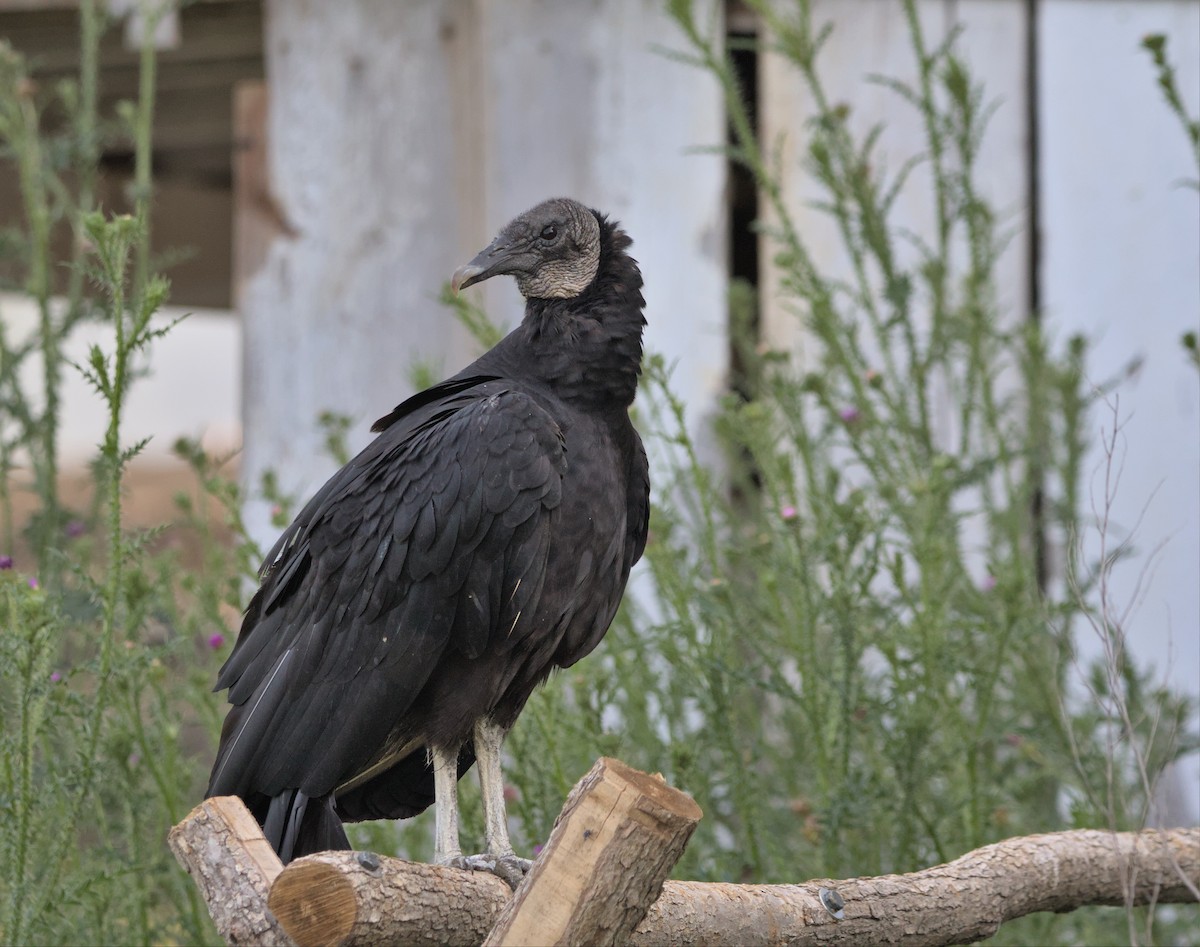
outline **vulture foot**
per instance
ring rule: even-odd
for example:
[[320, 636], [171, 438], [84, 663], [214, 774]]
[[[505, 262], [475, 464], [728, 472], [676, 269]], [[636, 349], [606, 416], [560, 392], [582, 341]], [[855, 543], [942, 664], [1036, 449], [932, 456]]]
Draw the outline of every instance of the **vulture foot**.
[[496, 875], [506, 882], [515, 892], [533, 864], [531, 860], [511, 854], [499, 856], [484, 853], [468, 856], [457, 856], [448, 861], [450, 866], [463, 869], [489, 872]]

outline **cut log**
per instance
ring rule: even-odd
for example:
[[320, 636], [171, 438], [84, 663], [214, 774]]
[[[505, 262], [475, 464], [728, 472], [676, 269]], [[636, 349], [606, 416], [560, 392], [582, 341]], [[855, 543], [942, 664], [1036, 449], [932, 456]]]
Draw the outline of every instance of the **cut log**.
[[601, 758], [573, 789], [539, 858], [484, 942], [484, 947], [513, 947], [530, 944], [584, 944], [611, 945], [624, 944], [660, 894], [665, 879], [678, 860], [703, 813], [693, 799], [656, 777], [639, 772], [616, 760]]
[[298, 947], [318, 947], [341, 944], [376, 945], [404, 944], [410, 947], [438, 947], [449, 944], [480, 945], [513, 895], [509, 885], [493, 874], [380, 857], [370, 852], [325, 852], [299, 859], [286, 867], [270, 891], [269, 908]]
[[258, 823], [237, 796], [206, 799], [169, 833], [168, 841], [179, 862], [192, 876], [201, 892], [218, 932], [228, 944], [291, 947], [292, 942], [268, 909], [267, 898], [272, 885], [283, 869], [282, 863], [265, 838]]

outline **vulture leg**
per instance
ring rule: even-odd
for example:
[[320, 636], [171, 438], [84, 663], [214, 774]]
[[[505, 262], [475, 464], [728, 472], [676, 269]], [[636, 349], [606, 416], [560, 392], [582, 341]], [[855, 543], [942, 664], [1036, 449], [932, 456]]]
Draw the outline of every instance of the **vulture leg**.
[[508, 835], [506, 805], [503, 793], [503, 780], [501, 764], [501, 749], [505, 733], [485, 719], [480, 719], [475, 726], [478, 774], [480, 782], [485, 823], [486, 853], [498, 857], [514, 854]]
[[[501, 762], [501, 750], [506, 731], [488, 720], [482, 719], [476, 722], [474, 730], [476, 761], [478, 767], [485, 821], [486, 853], [464, 857], [456, 852], [442, 860], [457, 867], [489, 871], [502, 878], [515, 890], [532, 865], [531, 861], [515, 855], [508, 835], [507, 818]], [[449, 757], [447, 773], [455, 774], [454, 759]], [[438, 814], [442, 812], [440, 783], [438, 783]], [[443, 836], [439, 821], [438, 835], [439, 843]], [[455, 824], [453, 841], [457, 842], [457, 830]], [[438, 764], [435, 756], [435, 779]]]
[[513, 862], [523, 874], [533, 865], [531, 860], [515, 857], [508, 834], [506, 806], [501, 761], [501, 751], [506, 731], [487, 719], [481, 719], [475, 725], [475, 739], [478, 747], [480, 783], [485, 817], [487, 851], [490, 855]]
[[462, 860], [458, 827], [457, 783], [458, 777], [458, 751], [447, 751], [438, 747], [432, 747], [431, 752], [434, 773], [435, 795], [435, 844], [434, 863], [439, 864], [454, 864]]

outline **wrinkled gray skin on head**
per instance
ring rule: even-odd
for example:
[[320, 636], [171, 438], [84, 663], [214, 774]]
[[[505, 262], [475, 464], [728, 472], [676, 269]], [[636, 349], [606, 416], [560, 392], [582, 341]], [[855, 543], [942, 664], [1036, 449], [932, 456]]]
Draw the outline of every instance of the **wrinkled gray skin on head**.
[[598, 270], [600, 253], [600, 229], [595, 213], [574, 200], [558, 198], [545, 201], [516, 218], [503, 228], [492, 243], [467, 264], [456, 271], [451, 281], [455, 292], [496, 275], [513, 275], [523, 296], [542, 299], [571, 298], [580, 294], [591, 284]]

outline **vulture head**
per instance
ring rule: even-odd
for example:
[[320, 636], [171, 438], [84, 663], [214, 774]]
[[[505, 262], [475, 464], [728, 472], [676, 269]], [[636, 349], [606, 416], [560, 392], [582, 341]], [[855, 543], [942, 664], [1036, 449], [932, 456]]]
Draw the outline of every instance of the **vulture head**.
[[487, 247], [453, 274], [451, 285], [456, 292], [496, 275], [513, 275], [524, 298], [567, 299], [580, 295], [596, 277], [600, 259], [601, 233], [596, 213], [572, 199], [558, 198], [545, 201], [508, 223]]

